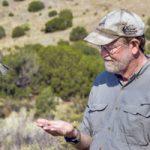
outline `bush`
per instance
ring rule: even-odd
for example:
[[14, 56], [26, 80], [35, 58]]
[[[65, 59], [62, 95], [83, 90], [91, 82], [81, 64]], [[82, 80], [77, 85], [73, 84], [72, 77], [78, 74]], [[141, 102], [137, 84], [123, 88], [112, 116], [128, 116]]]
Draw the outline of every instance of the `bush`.
[[52, 12], [51, 10], [48, 14], [49, 17], [52, 17], [57, 15], [57, 11], [53, 10]]
[[13, 17], [14, 15], [11, 11], [8, 15], [8, 16]]
[[50, 115], [53, 109], [54, 111], [56, 104], [56, 102], [54, 96], [53, 96], [51, 87], [46, 87], [48, 88], [45, 88], [37, 98], [36, 103], [36, 115], [38, 116], [42, 116], [47, 117], [45, 116], [50, 116]]
[[25, 24], [21, 25], [21, 27], [25, 32], [30, 30], [29, 24]]
[[69, 41], [61, 40], [59, 40], [57, 44], [60, 45], [69, 45]]
[[16, 1], [25, 1], [23, 0], [13, 0]]
[[73, 28], [70, 34], [70, 40], [72, 41], [76, 41], [83, 40], [84, 37], [87, 36], [87, 32], [85, 28], [83, 27], [75, 27], [77, 28]]
[[18, 26], [14, 28], [12, 32], [12, 37], [15, 38], [20, 37], [25, 35], [25, 31], [24, 30], [21, 26]]
[[9, 6], [9, 4], [7, 0], [3, 0], [2, 5], [5, 6]]
[[62, 10], [59, 14], [60, 17], [65, 18], [69, 20], [73, 19], [73, 16], [71, 10], [67, 9], [63, 9], [65, 10]]
[[[58, 30], [62, 30], [63, 29], [61, 26], [63, 25], [61, 25], [63, 21], [63, 19], [61, 18], [55, 18], [49, 21], [45, 24], [45, 30], [46, 34], [48, 32], [54, 32]], [[64, 28], [65, 29], [65, 26]]]
[[0, 28], [0, 39], [1, 39], [6, 36], [5, 31], [5, 30], [1, 25]]
[[61, 30], [63, 30], [67, 29], [67, 28], [72, 26], [72, 21], [73, 17], [72, 14], [70, 10], [64, 10], [60, 12], [59, 17], [53, 19], [49, 21], [45, 24], [45, 32], [53, 32]]
[[73, 16], [71, 10], [65, 9], [63, 10], [59, 13], [59, 17], [64, 19], [64, 22], [62, 23], [66, 24], [66, 27], [71, 27], [72, 26], [72, 22]]
[[32, 1], [34, 2], [29, 3], [28, 10], [30, 12], [36, 12], [41, 10], [45, 8], [43, 7], [45, 7], [43, 2], [39, 1]]
[[23, 25], [15, 27], [12, 32], [12, 37], [15, 38], [20, 37], [25, 35], [26, 31], [30, 30], [29, 25], [27, 24], [23, 24]]
[[146, 34], [145, 33], [146, 37], [149, 41], [150, 39], [150, 28], [149, 26], [146, 30], [146, 33], [145, 31]]
[[25, 97], [27, 98], [37, 91], [36, 87], [40, 90], [38, 83], [40, 81], [36, 82], [37, 78], [36, 76], [34, 83], [35, 82], [37, 83], [33, 84], [33, 88], [30, 87], [30, 83], [32, 86], [32, 82], [34, 75], [38, 72], [39, 64], [39, 57], [38, 57], [36, 52], [34, 52], [40, 48], [40, 47], [39, 43], [38, 45], [27, 46], [23, 48], [22, 49], [18, 47], [18, 49], [21, 51], [16, 54], [11, 55], [4, 58], [3, 60], [11, 70], [10, 69], [9, 73], [2, 77], [0, 75], [0, 82], [1, 80], [0, 89], [0, 95], [7, 95], [21, 99]]

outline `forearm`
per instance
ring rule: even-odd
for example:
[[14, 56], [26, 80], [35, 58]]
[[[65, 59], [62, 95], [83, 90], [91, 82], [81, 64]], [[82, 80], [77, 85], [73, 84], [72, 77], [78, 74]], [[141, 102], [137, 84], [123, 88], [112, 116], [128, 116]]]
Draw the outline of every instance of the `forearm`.
[[71, 133], [66, 136], [65, 137], [66, 142], [68, 142], [72, 144], [79, 150], [88, 150], [90, 146], [92, 140], [90, 136], [88, 134], [82, 133], [79, 129], [75, 128], [70, 132]]
[[81, 136], [80, 141], [77, 145], [76, 143], [75, 146], [78, 150], [89, 150], [89, 149], [92, 139], [89, 135], [81, 133]]

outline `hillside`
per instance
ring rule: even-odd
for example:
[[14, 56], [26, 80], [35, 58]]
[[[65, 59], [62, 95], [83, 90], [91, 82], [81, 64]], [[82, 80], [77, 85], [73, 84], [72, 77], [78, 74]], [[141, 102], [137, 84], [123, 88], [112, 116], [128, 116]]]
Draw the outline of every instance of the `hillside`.
[[[0, 50], [6, 50], [7, 48], [11, 48], [17, 45], [21, 46], [25, 44], [36, 43], [40, 43], [44, 45], [52, 44], [56, 44], [60, 39], [67, 40], [69, 39], [69, 34], [71, 30], [71, 28], [68, 29], [64, 31], [56, 32], [49, 34], [45, 34], [45, 33], [41, 31], [45, 26], [45, 24], [49, 19], [50, 21], [50, 17], [48, 17], [48, 12], [51, 10], [55, 10], [59, 13], [62, 9], [68, 8], [66, 9], [71, 9], [74, 17], [73, 22], [73, 27], [78, 26], [78, 25], [83, 26], [90, 32], [96, 25], [101, 17], [109, 11], [113, 10], [114, 9], [122, 8], [130, 10], [135, 12], [141, 16], [146, 23], [147, 18], [150, 17], [149, 10], [150, 4], [150, 0], [146, 0], [142, 1], [138, 0], [132, 0], [127, 2], [127, 0], [112, 0], [114, 1], [108, 0], [110, 1], [102, 0], [69, 0], [41, 0], [46, 5], [45, 9], [35, 13], [31, 13], [27, 11], [28, 5], [32, 0], [26, 0], [18, 2], [13, 0], [6, 0], [9, 2], [9, 6], [7, 7], [2, 6], [2, 0], [1, 0], [0, 7], [0, 21], [1, 19], [0, 25], [1, 25], [5, 28], [6, 32], [6, 36], [5, 38], [0, 40]], [[27, 34], [27, 35], [19, 38], [13, 39], [11, 36], [13, 27], [26, 23], [30, 25], [30, 30]], [[10, 17], [9, 14], [10, 12], [14, 14], [14, 16]]]

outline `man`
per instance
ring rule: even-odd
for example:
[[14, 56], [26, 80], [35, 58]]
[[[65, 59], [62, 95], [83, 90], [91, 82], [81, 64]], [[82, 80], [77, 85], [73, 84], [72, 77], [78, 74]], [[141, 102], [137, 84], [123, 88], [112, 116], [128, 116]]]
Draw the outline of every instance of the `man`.
[[50, 121], [43, 119], [39, 119], [36, 124], [49, 133], [55, 136], [60, 135], [65, 136], [66, 141], [73, 143], [77, 149], [84, 150], [88, 149], [93, 150], [150, 150], [150, 75], [150, 62], [144, 54], [145, 37], [144, 36], [144, 24], [140, 17], [133, 13], [125, 10], [116, 10], [106, 15], [99, 23], [95, 31], [89, 34], [85, 39], [85, 40], [98, 46], [105, 65], [106, 71], [97, 76], [93, 84], [90, 94], [88, 104], [86, 108], [80, 131], [76, 129], [69, 123], [62, 121]]

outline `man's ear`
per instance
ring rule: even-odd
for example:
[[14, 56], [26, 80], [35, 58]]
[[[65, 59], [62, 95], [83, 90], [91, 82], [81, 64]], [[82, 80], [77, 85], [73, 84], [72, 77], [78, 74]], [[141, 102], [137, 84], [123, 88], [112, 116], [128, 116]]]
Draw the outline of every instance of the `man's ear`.
[[132, 39], [129, 43], [129, 47], [131, 50], [133, 55], [136, 55], [139, 51], [139, 49], [140, 41], [136, 39]]

